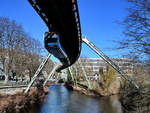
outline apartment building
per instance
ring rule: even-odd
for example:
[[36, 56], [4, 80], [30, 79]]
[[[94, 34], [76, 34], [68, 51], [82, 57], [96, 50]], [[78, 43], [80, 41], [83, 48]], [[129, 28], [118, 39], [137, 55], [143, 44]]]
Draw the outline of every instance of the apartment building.
[[[100, 69], [104, 69], [102, 70], [106, 71], [107, 64], [106, 63], [103, 59], [99, 58], [81, 58], [81, 60], [82, 64], [86, 71], [88, 75], [98, 74]], [[116, 62], [114, 63], [119, 66], [121, 69], [129, 74], [132, 74], [133, 68], [133, 64], [131, 59], [125, 58], [114, 58], [110, 60], [114, 61], [112, 62]]]

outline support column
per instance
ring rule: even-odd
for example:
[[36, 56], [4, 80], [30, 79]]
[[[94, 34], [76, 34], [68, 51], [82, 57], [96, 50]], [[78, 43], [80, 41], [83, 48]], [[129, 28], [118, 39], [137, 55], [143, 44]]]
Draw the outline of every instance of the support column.
[[76, 80], [72, 72], [72, 67], [67, 68], [69, 69], [69, 72], [71, 76], [72, 80], [75, 86], [77, 84]]
[[88, 84], [88, 88], [91, 89], [91, 85], [90, 81], [87, 76], [84, 68], [81, 62], [80, 58], [79, 58], [78, 62], [80, 66], [80, 67], [82, 70], [84, 76]]
[[43, 68], [50, 57], [51, 55], [49, 52], [43, 60], [36, 72], [32, 78], [32, 79], [28, 85], [25, 91], [26, 94], [30, 89], [37, 77]]
[[81, 40], [88, 46], [96, 53], [108, 64], [112, 67], [119, 73], [127, 80], [128, 80], [130, 84], [132, 84], [135, 88], [139, 89], [139, 87], [127, 74], [123, 71], [121, 71], [123, 70], [118, 67], [120, 66], [118, 66], [107, 56], [99, 49], [91, 42], [86, 38], [86, 37]]
[[71, 76], [73, 82], [74, 82], [74, 78], [72, 72], [71, 67], [68, 67], [69, 72]]
[[59, 65], [60, 64], [55, 64], [55, 65], [50, 73], [46, 79], [43, 84], [43, 86], [45, 86], [47, 82], [54, 74]]

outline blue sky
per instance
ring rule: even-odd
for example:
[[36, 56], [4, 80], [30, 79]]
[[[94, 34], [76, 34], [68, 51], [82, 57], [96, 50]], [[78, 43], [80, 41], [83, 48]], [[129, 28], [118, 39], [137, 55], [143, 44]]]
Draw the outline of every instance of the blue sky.
[[[122, 31], [122, 27], [115, 22], [119, 21], [124, 18], [127, 13], [126, 14], [125, 7], [126, 9], [128, 4], [124, 1], [126, 0], [78, 0], [79, 11], [80, 15], [82, 34], [83, 36], [87, 36], [89, 40], [90, 40], [98, 47], [102, 50], [108, 55], [112, 57], [115, 57], [121, 54], [118, 52], [106, 49], [112, 47], [117, 46], [111, 41], [114, 40], [119, 40], [123, 38], [121, 31]], [[0, 16], [7, 17], [14, 20], [19, 24], [22, 24], [25, 31], [35, 38], [38, 38], [43, 44], [43, 33], [48, 30], [45, 24], [35, 11], [28, 2], [27, 0], [1, 0], [0, 7]], [[82, 52], [81, 56], [90, 57], [99, 57], [87, 47], [83, 44]]]

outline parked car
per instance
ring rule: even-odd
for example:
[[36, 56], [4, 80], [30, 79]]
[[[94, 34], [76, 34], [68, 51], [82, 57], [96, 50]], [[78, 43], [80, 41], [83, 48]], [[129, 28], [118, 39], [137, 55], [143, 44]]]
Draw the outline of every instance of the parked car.
[[5, 75], [1, 74], [0, 75], [0, 80], [5, 80]]

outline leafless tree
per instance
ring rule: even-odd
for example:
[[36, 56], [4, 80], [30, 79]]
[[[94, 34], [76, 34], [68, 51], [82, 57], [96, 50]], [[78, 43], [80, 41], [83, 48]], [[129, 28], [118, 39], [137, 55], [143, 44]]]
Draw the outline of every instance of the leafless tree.
[[[123, 40], [119, 41], [119, 47], [116, 49], [121, 49], [119, 50], [125, 49], [129, 50], [129, 53], [126, 55], [125, 56], [133, 59], [135, 67], [134, 69], [134, 73], [132, 73], [136, 76], [133, 76], [136, 81], [138, 82], [142, 82], [144, 79], [149, 77], [150, 57], [150, 0], [126, 0], [129, 4], [129, 6], [127, 10], [128, 14], [127, 15], [121, 23], [124, 28], [123, 32], [124, 36], [125, 36]], [[138, 79], [139, 78], [141, 79]]]
[[47, 74], [49, 74], [53, 68], [54, 64], [54, 62], [53, 62], [49, 59], [46, 64], [43, 70], [47, 72]]
[[128, 56], [138, 58], [142, 57], [142, 59], [147, 58], [145, 59], [149, 58], [150, 54], [150, 0], [126, 0], [129, 4], [129, 8], [128, 9], [127, 8], [128, 14], [124, 20], [120, 23], [123, 25], [124, 29], [123, 33], [125, 36], [125, 38], [121, 41], [119, 42], [120, 46], [119, 49], [128, 49], [130, 50], [130, 54], [128, 54]]
[[8, 23], [8, 19], [6, 18], [0, 18], [0, 60], [2, 64], [2, 69], [0, 70], [4, 71], [5, 63], [6, 60], [5, 55], [6, 53], [5, 48], [6, 42], [5, 44], [6, 39], [4, 38], [6, 29], [6, 26], [8, 26], [7, 23]]
[[[40, 62], [39, 63], [40, 55], [42, 47], [39, 41], [29, 36], [23, 29], [21, 25], [19, 25], [14, 21], [10, 21], [8, 18], [0, 17], [0, 63], [1, 61], [3, 65], [3, 69], [1, 70], [5, 71], [6, 75], [10, 74], [9, 73], [9, 70], [16, 71], [14, 72], [18, 75], [22, 75], [23, 71], [25, 71], [27, 68], [31, 74], [30, 75], [31, 77], [38, 67]], [[6, 79], [8, 77], [7, 75]], [[6, 80], [7, 82], [7, 79]]]

